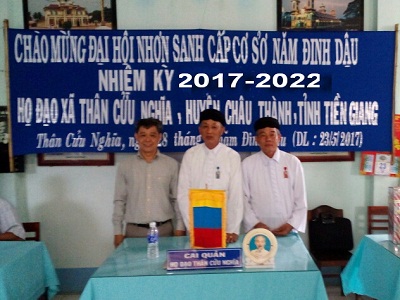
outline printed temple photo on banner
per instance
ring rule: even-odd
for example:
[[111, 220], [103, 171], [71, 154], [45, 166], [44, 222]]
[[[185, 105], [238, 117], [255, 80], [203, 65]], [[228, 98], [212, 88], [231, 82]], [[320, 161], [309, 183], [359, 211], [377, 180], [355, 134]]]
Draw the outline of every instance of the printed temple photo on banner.
[[343, 30], [347, 31], [352, 30], [363, 30], [364, 16], [364, 0], [278, 0], [277, 9], [278, 30], [286, 31], [291, 30]]
[[116, 29], [116, 0], [23, 0], [24, 18], [24, 25], [25, 29], [55, 29], [59, 30], [82, 29], [90, 30], [95, 29]]

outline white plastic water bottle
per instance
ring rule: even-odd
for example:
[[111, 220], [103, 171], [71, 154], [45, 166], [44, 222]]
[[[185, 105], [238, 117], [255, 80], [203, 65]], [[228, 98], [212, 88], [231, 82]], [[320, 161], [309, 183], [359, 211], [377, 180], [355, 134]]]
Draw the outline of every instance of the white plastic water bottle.
[[147, 239], [148, 239], [147, 256], [150, 259], [158, 258], [159, 257], [158, 238], [158, 230], [155, 222], [151, 222], [150, 225], [148, 232]]

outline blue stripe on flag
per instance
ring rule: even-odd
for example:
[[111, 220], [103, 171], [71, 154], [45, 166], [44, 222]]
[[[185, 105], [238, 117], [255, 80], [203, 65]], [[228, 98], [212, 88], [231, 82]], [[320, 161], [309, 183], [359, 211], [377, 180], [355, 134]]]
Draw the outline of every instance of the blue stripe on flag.
[[221, 208], [199, 207], [195, 207], [193, 208], [194, 220], [194, 228], [222, 228], [222, 210]]

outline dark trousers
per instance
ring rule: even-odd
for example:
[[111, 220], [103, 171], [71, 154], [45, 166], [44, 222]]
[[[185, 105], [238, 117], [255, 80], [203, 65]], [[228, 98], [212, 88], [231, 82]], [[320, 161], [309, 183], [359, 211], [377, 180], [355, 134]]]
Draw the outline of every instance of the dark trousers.
[[[132, 237], [147, 237], [148, 228], [135, 225], [132, 223], [127, 223], [126, 228], [126, 232], [125, 237], [129, 238]], [[174, 230], [173, 226], [172, 221], [169, 221], [157, 227], [158, 228], [159, 236], [173, 236]]]

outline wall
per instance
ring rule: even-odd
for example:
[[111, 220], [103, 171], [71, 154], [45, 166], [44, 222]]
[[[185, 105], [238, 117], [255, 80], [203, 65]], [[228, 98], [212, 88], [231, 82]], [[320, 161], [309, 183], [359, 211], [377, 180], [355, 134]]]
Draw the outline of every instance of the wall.
[[[60, 276], [63, 290], [78, 290], [83, 287], [85, 278], [113, 251], [113, 237], [111, 220], [114, 183], [116, 167], [38, 167], [36, 155], [26, 155], [26, 172], [18, 174], [0, 174], [0, 197], [6, 198], [16, 205], [23, 221], [40, 221], [42, 225], [42, 239], [46, 244]], [[276, 30], [276, 1], [268, 0], [220, 0], [216, 1], [196, 0], [117, 0], [117, 19], [119, 29], [188, 29], [193, 28], [243, 30]], [[308, 191], [309, 208], [324, 204], [344, 208], [345, 216], [352, 219], [356, 244], [366, 232], [365, 213], [367, 204], [387, 204], [387, 187], [398, 185], [398, 179], [382, 177], [367, 177], [358, 175], [360, 155], [356, 152], [356, 161], [349, 162], [303, 163]], [[394, 30], [394, 24], [400, 20], [398, 13], [400, 5], [399, 0], [365, 0], [365, 30]], [[12, 28], [23, 28], [22, 1], [9, 0], [1, 2], [0, 19], [8, 19]], [[6, 105], [6, 98], [4, 66], [4, 46], [3, 33], [0, 33], [0, 105]], [[127, 154], [116, 154], [116, 163], [120, 162]], [[182, 155], [176, 152], [175, 156], [179, 159]], [[75, 282], [79, 279], [83, 279], [80, 285]]]

